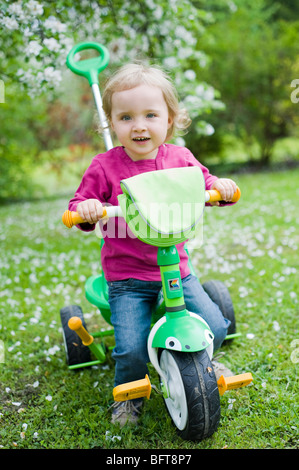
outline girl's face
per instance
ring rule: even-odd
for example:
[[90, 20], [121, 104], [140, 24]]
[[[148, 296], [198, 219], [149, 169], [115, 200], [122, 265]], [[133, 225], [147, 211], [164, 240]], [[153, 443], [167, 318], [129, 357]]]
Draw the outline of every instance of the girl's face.
[[111, 120], [112, 128], [115, 132], [119, 140], [132, 160], [154, 159], [158, 152], [158, 147], [165, 142], [168, 130], [172, 124], [173, 120], [169, 116], [167, 105], [160, 88], [153, 86], [141, 85], [131, 89], [113, 93], [112, 98], [112, 105]]

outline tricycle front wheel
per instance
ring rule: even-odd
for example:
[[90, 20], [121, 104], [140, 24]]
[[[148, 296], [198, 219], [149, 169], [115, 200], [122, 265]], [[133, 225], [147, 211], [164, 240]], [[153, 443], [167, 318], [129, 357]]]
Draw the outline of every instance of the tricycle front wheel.
[[162, 370], [167, 378], [166, 386], [169, 394], [168, 398], [164, 398], [166, 407], [179, 435], [186, 440], [202, 440], [210, 436], [217, 430], [220, 419], [220, 398], [215, 374], [209, 357], [206, 350], [193, 353], [187, 353], [163, 349], [160, 354], [160, 366]]

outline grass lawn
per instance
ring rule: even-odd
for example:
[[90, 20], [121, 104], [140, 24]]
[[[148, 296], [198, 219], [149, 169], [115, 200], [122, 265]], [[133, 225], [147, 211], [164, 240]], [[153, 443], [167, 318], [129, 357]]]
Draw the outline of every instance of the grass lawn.
[[[84, 299], [84, 282], [90, 276], [99, 272], [99, 241], [94, 234], [84, 234], [75, 229], [69, 230], [62, 225], [61, 216], [67, 206], [68, 198], [2, 206], [0, 210], [1, 218], [0, 235], [1, 243], [0, 338], [2, 346], [0, 396], [0, 447], [7, 449], [84, 449], [95, 448], [118, 449], [263, 449], [298, 448], [298, 369], [299, 365], [298, 298], [298, 170], [277, 173], [267, 173], [237, 176], [236, 180], [242, 189], [242, 198], [236, 206], [221, 208], [207, 208], [205, 213], [204, 242], [203, 247], [192, 251], [192, 259], [201, 281], [214, 278], [224, 281], [230, 290], [236, 313], [238, 330], [242, 335], [220, 349], [225, 353], [223, 360], [235, 373], [252, 372], [254, 380], [250, 386], [228, 392], [221, 398], [221, 420], [219, 428], [213, 436], [202, 442], [187, 442], [179, 438], [167, 414], [162, 398], [153, 391], [150, 399], [146, 402], [139, 428], [111, 426], [109, 406], [112, 401], [114, 365], [109, 355], [106, 364], [76, 372], [67, 369], [59, 315], [60, 308], [69, 304], [81, 304], [90, 331], [108, 327], [97, 310]], [[152, 380], [157, 382], [157, 374], [152, 370]]]

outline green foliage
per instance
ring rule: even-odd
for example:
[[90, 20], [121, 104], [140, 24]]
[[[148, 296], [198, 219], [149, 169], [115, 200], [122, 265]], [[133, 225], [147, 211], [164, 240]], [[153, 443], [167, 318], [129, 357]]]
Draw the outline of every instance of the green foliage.
[[[164, 0], [149, 0], [133, 4], [128, 1], [82, 3], [65, 0], [57, 2], [28, 0], [16, 2], [2, 2], [0, 9], [0, 46], [2, 57], [1, 77], [4, 81], [6, 90], [6, 105], [0, 109], [6, 115], [8, 111], [15, 120], [19, 119], [17, 105], [22, 99], [24, 90], [34, 101], [32, 108], [39, 105], [41, 120], [36, 116], [35, 123], [31, 109], [25, 112], [30, 122], [21, 121], [22, 132], [18, 134], [17, 148], [6, 143], [3, 149], [6, 160], [2, 166], [2, 179], [4, 183], [1, 198], [16, 197], [15, 165], [24, 166], [18, 176], [24, 175], [22, 184], [25, 191], [29, 167], [35, 166], [37, 150], [51, 150], [73, 144], [93, 145], [96, 136], [92, 134], [92, 121], [94, 106], [91, 94], [82, 78], [75, 77], [66, 69], [65, 58], [74, 43], [87, 40], [98, 41], [108, 47], [111, 57], [109, 68], [100, 77], [102, 81], [117, 67], [126, 62], [138, 59], [159, 63], [167, 69], [177, 85], [182, 101], [193, 116], [198, 114], [198, 110], [207, 111], [220, 105], [213, 95], [204, 96], [198, 72], [209, 60], [201, 50], [199, 39], [212, 19], [211, 14], [195, 7], [190, 0], [168, 2]], [[7, 119], [7, 125], [0, 129], [0, 138], [6, 142], [8, 135], [6, 129], [9, 123]], [[27, 161], [23, 163], [23, 153], [16, 148], [26, 149]], [[29, 150], [27, 143], [29, 134], [34, 142]], [[25, 97], [24, 109], [31, 106]], [[11, 101], [12, 92], [17, 95], [18, 99]], [[51, 102], [47, 107], [44, 100]], [[43, 156], [51, 154], [44, 151]], [[64, 99], [68, 96], [69, 104]]]
[[11, 86], [6, 88], [5, 99], [5, 103], [0, 104], [1, 108], [0, 159], [0, 200], [12, 198], [20, 198], [30, 195], [34, 188], [31, 187], [30, 174], [33, 162], [37, 157], [40, 147], [38, 144], [34, 130], [34, 123], [45, 121], [44, 109], [40, 101], [39, 106], [35, 106], [28, 96], [24, 95], [22, 97], [17, 95], [15, 87]]
[[[101, 86], [114, 69], [126, 62], [141, 59], [150, 63], [157, 63], [166, 69], [174, 81], [183, 105], [187, 108], [193, 121], [188, 133], [180, 143], [185, 143], [198, 158], [206, 164], [214, 156], [225, 159], [233, 150], [229, 143], [237, 140], [247, 157], [269, 164], [275, 143], [285, 136], [298, 136], [298, 114], [296, 104], [291, 101], [291, 82], [299, 75], [296, 6], [292, 1], [284, 2], [237, 0], [233, 2], [198, 0], [144, 0], [135, 4], [127, 0], [118, 0], [111, 2], [73, 2], [69, 0], [39, 2], [35, 0], [7, 1], [0, 4], [0, 51], [1, 67], [0, 76], [5, 88], [5, 103], [0, 103], [1, 124], [0, 131], [1, 152], [0, 200], [19, 197], [32, 194], [33, 184], [30, 178], [31, 171], [43, 159], [55, 159], [61, 149], [73, 144], [95, 147], [95, 153], [102, 150], [102, 143], [95, 131], [93, 99], [86, 80], [72, 74], [66, 67], [65, 60], [70, 48], [76, 43], [87, 40], [97, 41], [108, 47], [111, 58], [109, 66], [100, 76]], [[58, 160], [53, 162], [59, 171], [67, 162]]]
[[[213, 114], [210, 119], [217, 131], [207, 144], [206, 138], [201, 141], [195, 136], [199, 149], [205, 145], [220, 151], [226, 135], [230, 134], [239, 138], [252, 159], [260, 159], [263, 164], [268, 164], [271, 160], [274, 145], [277, 140], [297, 132], [298, 110], [290, 98], [291, 90], [290, 86], [292, 79], [298, 75], [298, 64], [296, 60], [299, 50], [297, 38], [299, 23], [295, 21], [273, 20], [273, 16], [278, 10], [263, 0], [256, 2], [241, 0], [236, 3], [236, 11], [216, 22], [208, 28], [208, 33], [203, 39], [202, 47], [212, 59], [203, 74], [204, 78], [209, 78], [211, 84], [219, 90], [226, 107], [223, 112]], [[255, 153], [251, 153], [256, 143], [259, 150]]]

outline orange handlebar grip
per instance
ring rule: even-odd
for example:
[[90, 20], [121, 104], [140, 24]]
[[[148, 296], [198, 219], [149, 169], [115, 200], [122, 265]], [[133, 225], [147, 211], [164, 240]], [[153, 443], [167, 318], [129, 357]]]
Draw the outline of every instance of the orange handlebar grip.
[[[82, 223], [85, 223], [86, 221], [82, 219], [78, 213], [73, 211], [66, 210], [63, 214], [62, 217], [62, 221], [65, 226], [69, 228], [72, 228], [74, 224], [75, 225]], [[102, 218], [106, 216], [107, 214], [105, 207], [103, 207], [103, 211]]]
[[[213, 202], [222, 201], [222, 198], [219, 191], [218, 191], [214, 189], [212, 190], [207, 190], [210, 196], [210, 199], [206, 202]], [[229, 202], [236, 202], [240, 199], [241, 195], [241, 192], [238, 186], [237, 189], [233, 196], [232, 200]]]
[[237, 187], [237, 189], [235, 193], [234, 194], [233, 199], [232, 197], [232, 202], [236, 202], [240, 199], [241, 195], [241, 191], [239, 187]]
[[74, 225], [82, 223], [84, 223], [84, 221], [79, 215], [77, 212], [67, 210], [63, 213], [62, 220], [62, 221], [66, 227], [70, 228]]
[[68, 325], [70, 329], [76, 332], [82, 341], [82, 342], [85, 346], [89, 346], [93, 341], [94, 339], [87, 331], [82, 324], [81, 318], [73, 316], [75, 317], [70, 318], [68, 322]]
[[221, 199], [221, 197], [219, 191], [215, 190], [207, 190], [207, 193], [208, 191], [210, 197], [208, 201], [206, 202], [213, 202], [220, 201]]

